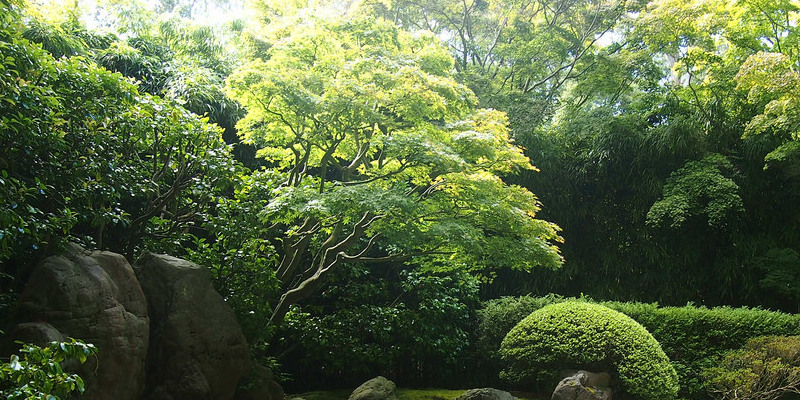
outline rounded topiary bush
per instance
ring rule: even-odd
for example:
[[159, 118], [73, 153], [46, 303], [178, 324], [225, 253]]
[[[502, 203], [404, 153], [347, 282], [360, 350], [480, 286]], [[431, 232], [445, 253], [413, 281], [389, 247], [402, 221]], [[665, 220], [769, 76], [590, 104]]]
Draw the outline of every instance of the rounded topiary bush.
[[531, 383], [542, 376], [543, 371], [558, 371], [566, 369], [581, 369], [610, 372], [618, 378], [623, 392], [642, 399], [665, 400], [676, 398], [678, 388], [677, 374], [659, 344], [645, 328], [627, 316], [604, 306], [582, 302], [565, 302], [546, 306], [532, 313], [513, 328], [502, 342], [500, 353], [507, 366], [503, 373], [504, 377], [518, 384]]

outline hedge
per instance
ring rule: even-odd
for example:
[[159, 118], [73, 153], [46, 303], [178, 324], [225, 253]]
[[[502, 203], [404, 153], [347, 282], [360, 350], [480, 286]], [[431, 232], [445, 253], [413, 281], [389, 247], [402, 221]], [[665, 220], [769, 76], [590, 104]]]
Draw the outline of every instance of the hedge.
[[760, 309], [720, 307], [712, 308], [690, 305], [682, 307], [660, 307], [654, 303], [596, 302], [586, 298], [567, 298], [551, 295], [544, 297], [525, 296], [513, 298], [508, 297], [487, 302], [479, 312], [478, 345], [486, 364], [495, 366], [497, 374], [502, 366], [499, 362], [499, 348], [504, 337], [518, 322], [531, 313], [549, 304], [573, 301], [598, 303], [627, 315], [645, 327], [659, 343], [677, 371], [681, 388], [679, 393], [680, 397], [701, 398], [708, 396], [702, 385], [701, 371], [712, 366], [728, 351], [740, 348], [751, 338], [772, 335], [787, 336], [800, 334], [800, 315], [782, 313]]

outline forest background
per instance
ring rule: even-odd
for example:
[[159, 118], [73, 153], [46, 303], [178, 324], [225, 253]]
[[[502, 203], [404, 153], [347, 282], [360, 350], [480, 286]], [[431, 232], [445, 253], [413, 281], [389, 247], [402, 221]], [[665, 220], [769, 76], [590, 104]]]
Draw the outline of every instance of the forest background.
[[[797, 5], [790, 1], [583, 1], [476, 1], [255, 2], [175, 1], [30, 4], [4, 0], [0, 32], [3, 49], [0, 145], [0, 257], [5, 316], [35, 262], [71, 241], [136, 257], [145, 251], [165, 252], [211, 267], [217, 288], [236, 311], [257, 354], [296, 376], [346, 376], [354, 381], [381, 367], [424, 384], [419, 365], [453, 365], [470, 345], [470, 327], [483, 300], [522, 294], [584, 296], [599, 300], [655, 302], [662, 305], [745, 306], [800, 312], [800, 234], [800, 141]], [[241, 14], [221, 23], [203, 24], [191, 19], [201, 14], [225, 15], [232, 9]], [[346, 360], [335, 349], [349, 349]]]

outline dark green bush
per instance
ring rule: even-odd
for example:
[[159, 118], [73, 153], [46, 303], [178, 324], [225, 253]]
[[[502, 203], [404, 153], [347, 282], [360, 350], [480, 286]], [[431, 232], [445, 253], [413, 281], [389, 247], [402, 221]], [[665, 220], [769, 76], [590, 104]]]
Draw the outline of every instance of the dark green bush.
[[564, 369], [586, 369], [598, 371], [607, 371], [618, 377], [625, 392], [643, 399], [673, 399], [678, 391], [678, 379], [675, 371], [658, 343], [645, 328], [627, 316], [601, 305], [573, 301], [546, 306], [532, 313], [513, 328], [503, 340], [500, 352], [508, 366], [504, 372], [505, 377], [513, 381], [520, 382], [538, 378], [533, 375], [538, 371], [558, 371]]
[[478, 285], [474, 278], [465, 274], [430, 275], [412, 271], [395, 272], [388, 274], [384, 270], [354, 265], [338, 270], [333, 284], [321, 295], [292, 310], [276, 335], [285, 341], [284, 346], [293, 349], [283, 360], [283, 371], [305, 380], [302, 387], [293, 387], [290, 381], [286, 385], [287, 390], [309, 390], [308, 381], [315, 382], [316, 388], [350, 386], [354, 387], [376, 375], [386, 375], [399, 385], [423, 387], [435, 386], [440, 387], [463, 385], [465, 373], [473, 369], [473, 364], [463, 358], [472, 353], [469, 335], [477, 303]]
[[742, 349], [729, 352], [717, 366], [705, 370], [703, 374], [707, 389], [718, 398], [728, 400], [774, 400], [785, 397], [789, 393], [800, 394], [800, 336], [783, 337], [779, 336], [770, 336], [751, 339]]
[[[751, 338], [772, 335], [790, 336], [800, 334], [800, 316], [758, 309], [720, 307], [712, 309], [690, 305], [682, 307], [660, 307], [656, 304], [612, 302], [602, 302], [601, 304], [627, 315], [643, 325], [658, 341], [678, 373], [681, 386], [680, 396], [690, 398], [701, 398], [709, 396], [703, 387], [701, 371], [715, 365], [717, 359], [728, 351], [738, 349]], [[495, 360], [502, 338], [502, 332], [516, 324], [522, 317], [548, 304], [570, 301], [592, 301], [588, 299], [567, 299], [556, 296], [540, 297], [523, 296], [518, 298], [504, 298], [487, 302], [479, 313], [478, 339], [482, 360]], [[494, 374], [499, 373], [500, 365], [493, 364]]]

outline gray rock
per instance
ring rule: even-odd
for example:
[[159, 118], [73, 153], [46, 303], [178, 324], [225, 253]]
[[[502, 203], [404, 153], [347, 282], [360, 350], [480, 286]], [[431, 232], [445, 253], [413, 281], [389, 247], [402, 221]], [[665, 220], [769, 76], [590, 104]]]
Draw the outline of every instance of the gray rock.
[[393, 382], [381, 376], [379, 376], [366, 382], [354, 390], [347, 400], [397, 400], [395, 392], [396, 386]]
[[577, 371], [574, 375], [566, 377], [559, 382], [551, 397], [551, 400], [611, 400], [612, 394], [611, 389], [606, 386], [594, 386], [591, 384], [603, 384], [608, 385], [610, 381], [610, 375], [606, 373], [593, 373], [585, 371]]
[[469, 390], [463, 394], [456, 398], [456, 400], [518, 400], [518, 398], [512, 395], [508, 392], [496, 389], [490, 388], [483, 388], [479, 389], [473, 389]]
[[233, 311], [213, 288], [208, 270], [193, 263], [165, 255], [146, 254], [136, 264], [137, 275], [148, 300], [148, 307], [151, 323], [151, 344], [148, 359], [147, 390], [144, 400], [228, 400], [233, 399], [237, 385], [251, 370], [248, 346]]
[[268, 368], [260, 364], [254, 363], [252, 370], [244, 385], [240, 385], [236, 390], [235, 400], [284, 400], [284, 392], [282, 388], [274, 379], [272, 371]]
[[611, 382], [611, 375], [606, 372], [592, 372], [581, 370], [566, 370], [561, 373], [561, 378], [569, 377], [580, 373], [584, 375], [582, 376], [581, 382], [584, 386], [593, 387], [606, 387], [610, 386]]
[[44, 345], [51, 341], [73, 337], [95, 345], [99, 351], [96, 357], [92, 357], [76, 371], [86, 382], [86, 391], [81, 398], [103, 400], [107, 399], [136, 400], [143, 391], [145, 379], [145, 359], [148, 347], [149, 325], [146, 310], [146, 301], [130, 265], [121, 255], [104, 252], [87, 252], [79, 246], [71, 245], [65, 253], [45, 259], [33, 271], [21, 295], [14, 319], [17, 323], [9, 335], [12, 339]]
[[[46, 322], [24, 322], [15, 325], [9, 335], [15, 338], [14, 340], [20, 340], [27, 343], [31, 343], [43, 346], [54, 341], [61, 342], [67, 339], [58, 329]], [[4, 346], [4, 353], [15, 352], [19, 346]]]

